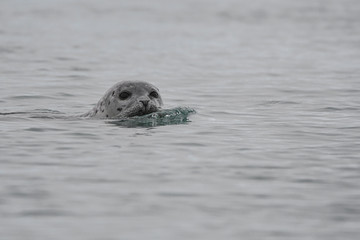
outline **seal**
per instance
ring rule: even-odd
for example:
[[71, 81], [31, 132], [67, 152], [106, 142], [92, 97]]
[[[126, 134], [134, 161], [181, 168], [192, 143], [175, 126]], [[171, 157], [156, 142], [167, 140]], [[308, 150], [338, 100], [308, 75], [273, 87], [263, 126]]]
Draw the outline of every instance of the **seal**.
[[151, 84], [146, 82], [140, 81], [123, 81], [116, 84], [108, 90], [98, 102], [96, 106], [90, 111], [82, 115], [82, 117], [107, 118], [127, 118], [135, 116], [140, 116], [155, 112], [160, 110], [163, 103], [158, 88]]

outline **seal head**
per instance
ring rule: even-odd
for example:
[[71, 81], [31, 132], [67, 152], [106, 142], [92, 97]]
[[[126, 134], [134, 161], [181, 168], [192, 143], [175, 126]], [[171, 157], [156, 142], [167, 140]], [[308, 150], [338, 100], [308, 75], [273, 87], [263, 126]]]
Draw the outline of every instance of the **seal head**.
[[84, 115], [88, 117], [105, 118], [126, 118], [136, 116], [140, 116], [154, 112], [158, 111], [163, 104], [158, 88], [151, 84], [146, 82], [138, 81], [124, 81], [116, 84], [107, 91], [97, 104], [91, 111]]

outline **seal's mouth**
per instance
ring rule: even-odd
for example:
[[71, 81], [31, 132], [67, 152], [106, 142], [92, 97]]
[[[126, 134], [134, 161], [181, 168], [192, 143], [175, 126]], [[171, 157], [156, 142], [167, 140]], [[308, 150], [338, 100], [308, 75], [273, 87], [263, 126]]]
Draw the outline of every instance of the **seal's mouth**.
[[151, 113], [159, 111], [158, 110], [158, 108], [141, 108], [137, 111], [136, 111], [129, 115], [129, 117], [140, 116], [146, 115]]

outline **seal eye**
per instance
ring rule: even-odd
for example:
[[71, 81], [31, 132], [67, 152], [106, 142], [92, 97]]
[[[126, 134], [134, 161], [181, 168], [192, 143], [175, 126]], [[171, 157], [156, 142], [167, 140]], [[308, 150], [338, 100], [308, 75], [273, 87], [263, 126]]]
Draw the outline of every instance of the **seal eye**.
[[128, 99], [131, 95], [132, 94], [126, 91], [123, 91], [125, 92], [121, 92], [119, 95], [119, 97], [121, 100], [125, 100]]
[[150, 96], [154, 98], [158, 98], [159, 96], [159, 95], [156, 91], [152, 91], [150, 94]]

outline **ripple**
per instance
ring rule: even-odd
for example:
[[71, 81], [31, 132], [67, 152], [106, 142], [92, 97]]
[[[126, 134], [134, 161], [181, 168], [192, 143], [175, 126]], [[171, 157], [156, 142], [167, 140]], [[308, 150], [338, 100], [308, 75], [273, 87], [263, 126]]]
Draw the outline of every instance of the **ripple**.
[[35, 161], [29, 162], [23, 162], [17, 161], [19, 162], [7, 162], [7, 164], [15, 165], [32, 166], [37, 166], [56, 167], [60, 167], [79, 168], [91, 168], [95, 166], [97, 166], [96, 165], [84, 163], [84, 164], [79, 163], [79, 164], [74, 163], [70, 163], [52, 162], [33, 162]]
[[76, 95], [72, 94], [63, 92], [60, 92], [56, 94], [57, 96], [66, 97], [73, 97]]
[[56, 99], [56, 98], [48, 96], [42, 95], [20, 95], [16, 96], [12, 96], [5, 99], [17, 100], [21, 100], [36, 99]]
[[353, 130], [356, 129], [360, 129], [360, 126], [349, 126], [345, 127], [340, 127], [337, 129], [346, 130], [344, 129], [349, 129]]
[[46, 198], [50, 196], [50, 193], [46, 191], [42, 190], [23, 190], [15, 188], [14, 189], [10, 189], [10, 196], [19, 198], [34, 199], [42, 199]]
[[54, 59], [62, 61], [71, 61], [75, 60], [75, 58], [65, 57], [57, 57]]
[[98, 139], [99, 137], [98, 135], [89, 133], [79, 132], [72, 132], [74, 133], [70, 133], [67, 135], [78, 137], [85, 137], [91, 139]]
[[287, 105], [300, 104], [299, 102], [289, 101], [274, 100], [272, 101], [267, 101], [260, 104], [258, 105], [265, 105], [263, 106], [272, 105]]
[[9, 53], [14, 53], [15, 51], [16, 50], [12, 48], [0, 47], [0, 54]]
[[[26, 115], [21, 117], [36, 118], [60, 118], [59, 114], [63, 114], [62, 112], [54, 110], [46, 109], [37, 109], [35, 110], [27, 111], [9, 112], [0, 112], [0, 116], [6, 116], [10, 117], [11, 115], [11, 119], [13, 119], [18, 116], [15, 115]], [[29, 116], [26, 116], [27, 115]]]
[[318, 111], [325, 112], [329, 112], [346, 111], [359, 111], [360, 109], [360, 108], [356, 107], [323, 107], [325, 108], [315, 109]]
[[32, 127], [30, 128], [24, 130], [26, 131], [37, 132], [41, 132], [56, 131], [63, 131], [63, 129], [49, 128], [45, 128]]
[[194, 142], [175, 142], [174, 145], [178, 146], [182, 146], [197, 147], [205, 147], [209, 146], [207, 144], [203, 144]]
[[77, 67], [73, 67], [69, 69], [72, 71], [79, 72], [87, 71], [91, 71], [91, 69], [87, 68]]
[[71, 74], [69, 75], [63, 75], [57, 76], [60, 78], [73, 79], [84, 80], [88, 78], [88, 76], [87, 75]]
[[68, 213], [70, 212], [60, 210], [50, 209], [41, 209], [37, 210], [32, 210], [22, 211], [20, 214], [20, 216], [27, 217], [36, 217], [53, 216], [68, 216], [73, 214]]
[[198, 193], [182, 192], [160, 192], [156, 195], [166, 197], [186, 197], [184, 198], [193, 197], [197, 197], [202, 195]]
[[5, 112], [1, 113], [0, 111], [0, 115], [11, 115], [22, 114], [26, 114], [29, 112]]

